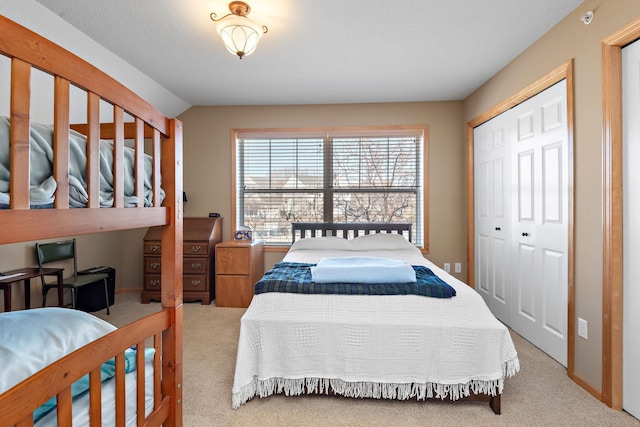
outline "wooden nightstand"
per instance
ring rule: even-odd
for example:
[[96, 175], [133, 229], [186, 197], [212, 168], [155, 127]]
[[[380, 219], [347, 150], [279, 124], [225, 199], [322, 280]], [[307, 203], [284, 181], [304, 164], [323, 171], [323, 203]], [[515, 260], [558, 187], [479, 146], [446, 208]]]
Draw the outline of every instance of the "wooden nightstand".
[[[207, 306], [214, 297], [214, 250], [215, 244], [221, 241], [222, 229], [222, 218], [184, 218], [183, 223], [183, 301], [195, 301], [199, 300]], [[141, 303], [147, 303], [151, 300], [160, 301], [161, 261], [161, 227], [151, 227], [144, 238], [144, 289], [141, 295]]]
[[216, 245], [216, 254], [215, 258], [216, 266], [216, 305], [220, 307], [248, 307], [253, 296], [254, 284], [264, 275], [264, 245], [262, 240], [251, 241], [247, 240], [233, 240], [222, 242]]

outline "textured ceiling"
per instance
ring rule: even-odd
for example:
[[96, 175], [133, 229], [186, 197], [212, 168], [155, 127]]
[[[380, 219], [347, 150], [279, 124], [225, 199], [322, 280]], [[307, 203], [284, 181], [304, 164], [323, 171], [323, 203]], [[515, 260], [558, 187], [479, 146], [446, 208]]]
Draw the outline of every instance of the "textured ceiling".
[[366, 0], [248, 0], [251, 8], [250, 18], [269, 29], [253, 54], [240, 60], [225, 50], [209, 16], [212, 11], [220, 15], [228, 13], [228, 2], [208, 0], [36, 0], [105, 47], [140, 70], [191, 105], [252, 105], [427, 101], [464, 99], [580, 4], [583, 0], [407, 0], [400, 1]]

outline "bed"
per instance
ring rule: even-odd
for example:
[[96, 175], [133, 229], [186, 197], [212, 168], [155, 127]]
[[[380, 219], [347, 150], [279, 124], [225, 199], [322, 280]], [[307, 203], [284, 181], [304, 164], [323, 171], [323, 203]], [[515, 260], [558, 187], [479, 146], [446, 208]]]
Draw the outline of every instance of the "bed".
[[[155, 226], [162, 227], [161, 311], [117, 329], [113, 328], [91, 315], [68, 309], [42, 308], [2, 314], [3, 332], [8, 332], [12, 323], [21, 336], [41, 340], [36, 328], [20, 329], [43, 312], [50, 317], [43, 323], [54, 325], [56, 319], [67, 314], [83, 316], [73, 321], [74, 326], [96, 323], [102, 326], [81, 341], [54, 354], [50, 348], [38, 347], [33, 353], [50, 356], [50, 360], [31, 367], [22, 377], [8, 381], [0, 394], [0, 426], [32, 426], [36, 417], [39, 425], [117, 425], [182, 426], [182, 164], [182, 130], [180, 121], [165, 117], [151, 105], [107, 75], [69, 52], [31, 31], [0, 15], [0, 53], [11, 61], [11, 97], [8, 118], [9, 145], [2, 141], [5, 170], [4, 209], [0, 209], [0, 223], [12, 225], [0, 231], [0, 245]], [[50, 173], [31, 167], [31, 154], [35, 147], [33, 131], [31, 85], [34, 69], [53, 76], [53, 123], [47, 130], [51, 135], [51, 176], [55, 189], [43, 204], [33, 192], [33, 172]], [[69, 94], [71, 86], [86, 92], [86, 121], [71, 124], [72, 98]], [[81, 165], [74, 164], [74, 139], [82, 140], [86, 157]], [[63, 333], [64, 327], [43, 336], [65, 341], [78, 332]], [[105, 103], [112, 107], [112, 120], [101, 119], [100, 110]], [[56, 407], [43, 416], [37, 415], [53, 396]], [[77, 385], [86, 380], [87, 390], [77, 394]], [[14, 366], [2, 365], [3, 373], [14, 372]], [[79, 167], [81, 179], [78, 187], [74, 170]], [[83, 410], [86, 420], [72, 421]], [[90, 406], [85, 410], [78, 409], [83, 399]], [[82, 193], [84, 200], [74, 201], [74, 193]], [[105, 365], [111, 373], [105, 378]], [[129, 369], [133, 360], [137, 369]], [[101, 406], [111, 396], [112, 402]]]
[[[397, 229], [387, 233], [382, 229], [361, 231], [368, 226], [350, 224], [346, 234], [355, 238], [342, 239], [343, 230], [323, 232], [330, 225], [294, 224], [294, 236], [298, 236], [281, 263], [277, 263], [255, 286], [256, 293], [241, 322], [232, 396], [232, 407], [238, 408], [256, 396], [265, 397], [275, 394], [298, 395], [306, 393], [334, 394], [357, 398], [477, 400], [488, 401], [494, 412], [499, 415], [505, 379], [519, 371], [519, 360], [508, 330], [491, 313], [479, 294], [423, 257], [421, 252]], [[400, 287], [400, 292], [387, 292], [388, 283], [378, 292], [378, 284], [363, 283], [357, 284], [350, 279], [325, 291], [324, 285], [318, 282], [320, 265], [327, 260], [357, 262], [362, 256], [366, 261], [382, 259], [392, 264], [402, 261], [418, 272], [426, 267], [435, 275], [438, 286], [442, 282], [456, 292], [426, 294]], [[294, 269], [293, 276], [281, 277], [278, 270]], [[307, 282], [315, 267], [315, 282]], [[384, 270], [375, 270], [374, 276], [385, 275]], [[351, 285], [352, 291], [343, 291]]]

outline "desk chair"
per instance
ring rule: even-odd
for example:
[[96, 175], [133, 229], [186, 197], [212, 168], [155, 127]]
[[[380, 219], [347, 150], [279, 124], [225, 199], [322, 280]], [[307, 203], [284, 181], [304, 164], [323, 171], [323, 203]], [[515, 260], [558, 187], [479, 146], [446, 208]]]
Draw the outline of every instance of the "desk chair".
[[[107, 302], [107, 314], [110, 314], [107, 280], [109, 274], [103, 273], [78, 275], [77, 264], [76, 239], [71, 240], [42, 244], [36, 242], [36, 251], [38, 259], [39, 267], [44, 267], [48, 263], [65, 260], [73, 259], [73, 275], [63, 279], [63, 287], [71, 289], [72, 295], [72, 307], [76, 309], [77, 293], [77, 289], [83, 286], [102, 281], [104, 284], [105, 297]], [[58, 287], [55, 283], [47, 283], [42, 276], [43, 296], [43, 307], [46, 307], [46, 297], [49, 290]]]

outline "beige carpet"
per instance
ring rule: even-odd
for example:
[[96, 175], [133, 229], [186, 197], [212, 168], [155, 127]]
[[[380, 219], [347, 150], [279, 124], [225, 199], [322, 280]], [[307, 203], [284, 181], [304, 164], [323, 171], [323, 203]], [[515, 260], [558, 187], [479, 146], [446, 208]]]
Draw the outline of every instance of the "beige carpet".
[[[566, 369], [516, 334], [512, 333], [519, 355], [521, 370], [516, 376], [506, 381], [502, 402], [502, 415], [494, 415], [486, 403], [464, 402], [455, 403], [435, 401], [424, 402], [363, 399], [350, 399], [334, 396], [304, 396], [296, 397], [274, 396], [262, 399], [255, 398], [236, 410], [231, 409], [231, 395], [240, 319], [245, 309], [225, 308], [188, 303], [184, 307], [184, 421], [185, 427], [231, 426], [468, 426], [640, 426], [640, 421], [626, 413], [611, 410], [565, 376]], [[137, 293], [118, 294], [110, 316], [103, 310], [94, 314], [119, 326], [160, 309], [159, 303], [141, 304]]]

